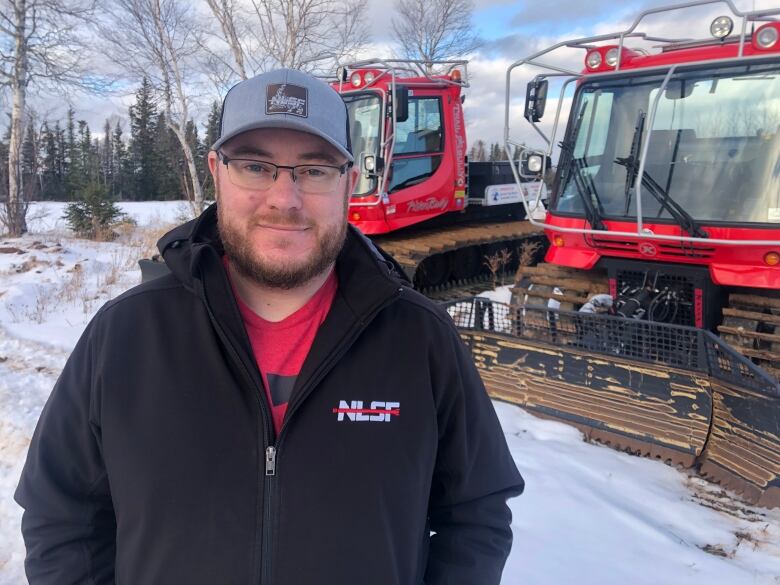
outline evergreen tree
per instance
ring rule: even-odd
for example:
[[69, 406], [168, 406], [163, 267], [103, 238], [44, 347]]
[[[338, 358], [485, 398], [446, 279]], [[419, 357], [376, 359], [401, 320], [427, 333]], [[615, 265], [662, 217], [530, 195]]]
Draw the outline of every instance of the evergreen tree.
[[81, 189], [77, 200], [67, 205], [64, 216], [70, 228], [79, 236], [91, 239], [106, 240], [113, 240], [117, 236], [112, 228], [125, 219], [123, 213], [109, 197], [104, 186], [94, 181], [89, 181]]
[[207, 151], [216, 142], [219, 136], [221, 113], [220, 102], [216, 100], [212, 102], [212, 106], [208, 116], [206, 127], [205, 144]]
[[154, 167], [157, 184], [157, 192], [149, 197], [164, 200], [175, 200], [184, 198], [182, 187], [182, 174], [187, 172], [177, 138], [165, 122], [165, 115], [161, 111], [158, 115], [155, 125], [154, 147], [156, 158]]
[[215, 200], [215, 194], [214, 183], [208, 170], [207, 159], [207, 154], [211, 147], [217, 140], [219, 136], [221, 113], [220, 101], [214, 100], [205, 126], [206, 134], [202, 149], [203, 153], [199, 153], [199, 158], [204, 168], [204, 178], [202, 183], [204, 192], [204, 198], [207, 200]]
[[78, 120], [78, 129], [77, 155], [79, 162], [79, 167], [81, 173], [77, 180], [80, 189], [90, 183], [98, 181], [98, 170], [97, 157], [93, 147], [91, 133], [87, 122], [83, 120]]
[[[203, 190], [209, 174], [207, 162], [208, 145], [200, 141], [198, 134], [198, 127], [194, 120], [190, 120], [187, 125], [186, 134], [188, 142], [195, 158], [195, 163], [200, 184]], [[183, 169], [184, 186], [186, 187], [189, 183], [186, 179], [188, 178], [187, 169]]]
[[54, 132], [56, 143], [56, 175], [60, 186], [59, 188], [63, 195], [63, 197], [66, 197], [66, 178], [67, 170], [66, 157], [67, 153], [66, 150], [67, 146], [65, 138], [65, 130], [60, 125], [59, 121], [57, 121], [54, 128]]
[[22, 182], [25, 201], [31, 201], [36, 199], [40, 191], [40, 186], [38, 174], [40, 164], [39, 159], [39, 137], [35, 127], [35, 117], [30, 115], [24, 136], [21, 150]]
[[156, 198], [158, 190], [158, 181], [155, 173], [157, 169], [155, 141], [156, 133], [157, 110], [154, 102], [152, 88], [148, 79], [144, 78], [136, 96], [136, 101], [129, 109], [131, 141], [129, 150], [130, 166], [132, 170], [132, 192], [129, 197], [136, 200]]
[[80, 163], [76, 139], [75, 120], [75, 112], [72, 107], [68, 107], [65, 134], [65, 157], [64, 164], [65, 168], [64, 179], [67, 200], [73, 200], [75, 197], [80, 185], [83, 185], [83, 173]]
[[497, 143], [492, 143], [490, 151], [489, 160], [493, 162], [505, 160], [505, 156], [502, 147]]
[[42, 129], [42, 135], [41, 139], [42, 145], [42, 184], [40, 198], [46, 200], [60, 200], [64, 198], [65, 194], [61, 171], [61, 156], [59, 150], [60, 146], [58, 136], [61, 132], [58, 122], [53, 131], [47, 122], [44, 122]]
[[129, 184], [129, 180], [132, 176], [132, 170], [123, 139], [123, 132], [119, 121], [117, 121], [112, 136], [112, 145], [113, 151], [111, 159], [112, 163], [111, 173], [113, 178], [110, 194], [111, 198], [123, 199], [130, 198], [132, 193], [132, 188]]
[[106, 187], [106, 191], [110, 197], [113, 192], [113, 159], [113, 151], [111, 126], [107, 118], [104, 125], [104, 133], [102, 141], [99, 148], [100, 166], [100, 171], [102, 184]]

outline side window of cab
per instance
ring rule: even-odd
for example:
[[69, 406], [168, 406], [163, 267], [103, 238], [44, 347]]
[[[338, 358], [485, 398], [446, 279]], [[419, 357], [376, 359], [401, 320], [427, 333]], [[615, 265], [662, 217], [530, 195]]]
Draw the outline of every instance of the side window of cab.
[[440, 97], [409, 97], [409, 117], [403, 122], [397, 122], [392, 171], [388, 191], [392, 192], [421, 182], [432, 175], [441, 163], [444, 144], [444, 133]]

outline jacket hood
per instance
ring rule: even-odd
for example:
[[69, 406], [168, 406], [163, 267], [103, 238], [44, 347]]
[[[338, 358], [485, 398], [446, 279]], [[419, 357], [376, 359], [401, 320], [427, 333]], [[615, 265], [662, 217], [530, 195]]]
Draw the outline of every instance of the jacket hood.
[[[200, 278], [200, 263], [204, 253], [216, 252], [220, 256], [225, 253], [217, 230], [218, 204], [212, 204], [198, 217], [171, 230], [159, 240], [157, 246], [168, 267], [174, 275], [188, 290], [193, 291], [197, 288], [195, 284]], [[345, 244], [337, 260], [337, 272], [341, 288], [349, 283], [354, 272], [355, 262], [368, 271], [371, 278], [377, 278], [395, 287], [399, 284], [411, 285], [402, 268], [396, 261], [353, 226], [349, 225]], [[361, 271], [361, 278], [365, 278], [366, 273]]]

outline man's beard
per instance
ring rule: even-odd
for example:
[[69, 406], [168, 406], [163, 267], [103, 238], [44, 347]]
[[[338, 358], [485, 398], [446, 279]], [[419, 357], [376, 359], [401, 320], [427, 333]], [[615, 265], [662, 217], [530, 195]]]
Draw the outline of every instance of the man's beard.
[[[347, 230], [347, 219], [335, 226], [319, 226], [319, 233], [315, 249], [305, 258], [290, 258], [285, 261], [271, 263], [254, 250], [251, 239], [238, 227], [232, 222], [227, 221], [220, 213], [218, 208], [218, 228], [224, 249], [231, 263], [241, 275], [264, 287], [288, 290], [302, 286], [323, 273], [335, 262], [345, 242]], [[299, 213], [291, 214], [278, 213], [263, 216], [262, 220], [271, 224], [297, 226], [310, 224]], [[243, 223], [247, 230], [257, 223], [258, 217], [253, 217]], [[309, 228], [314, 230], [316, 225]]]

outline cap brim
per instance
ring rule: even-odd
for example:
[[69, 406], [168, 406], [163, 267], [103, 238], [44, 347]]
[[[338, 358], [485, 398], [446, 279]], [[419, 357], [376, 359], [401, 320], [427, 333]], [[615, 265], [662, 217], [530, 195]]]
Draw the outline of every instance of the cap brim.
[[314, 128], [303, 119], [293, 118], [281, 118], [281, 115], [279, 119], [265, 120], [239, 127], [232, 132], [223, 136], [212, 145], [212, 150], [217, 150], [227, 142], [241, 134], [249, 131], [258, 129], [277, 128], [293, 130], [304, 132], [319, 137], [332, 146], [350, 162], [354, 162], [354, 158], [349, 151], [324, 133]]

